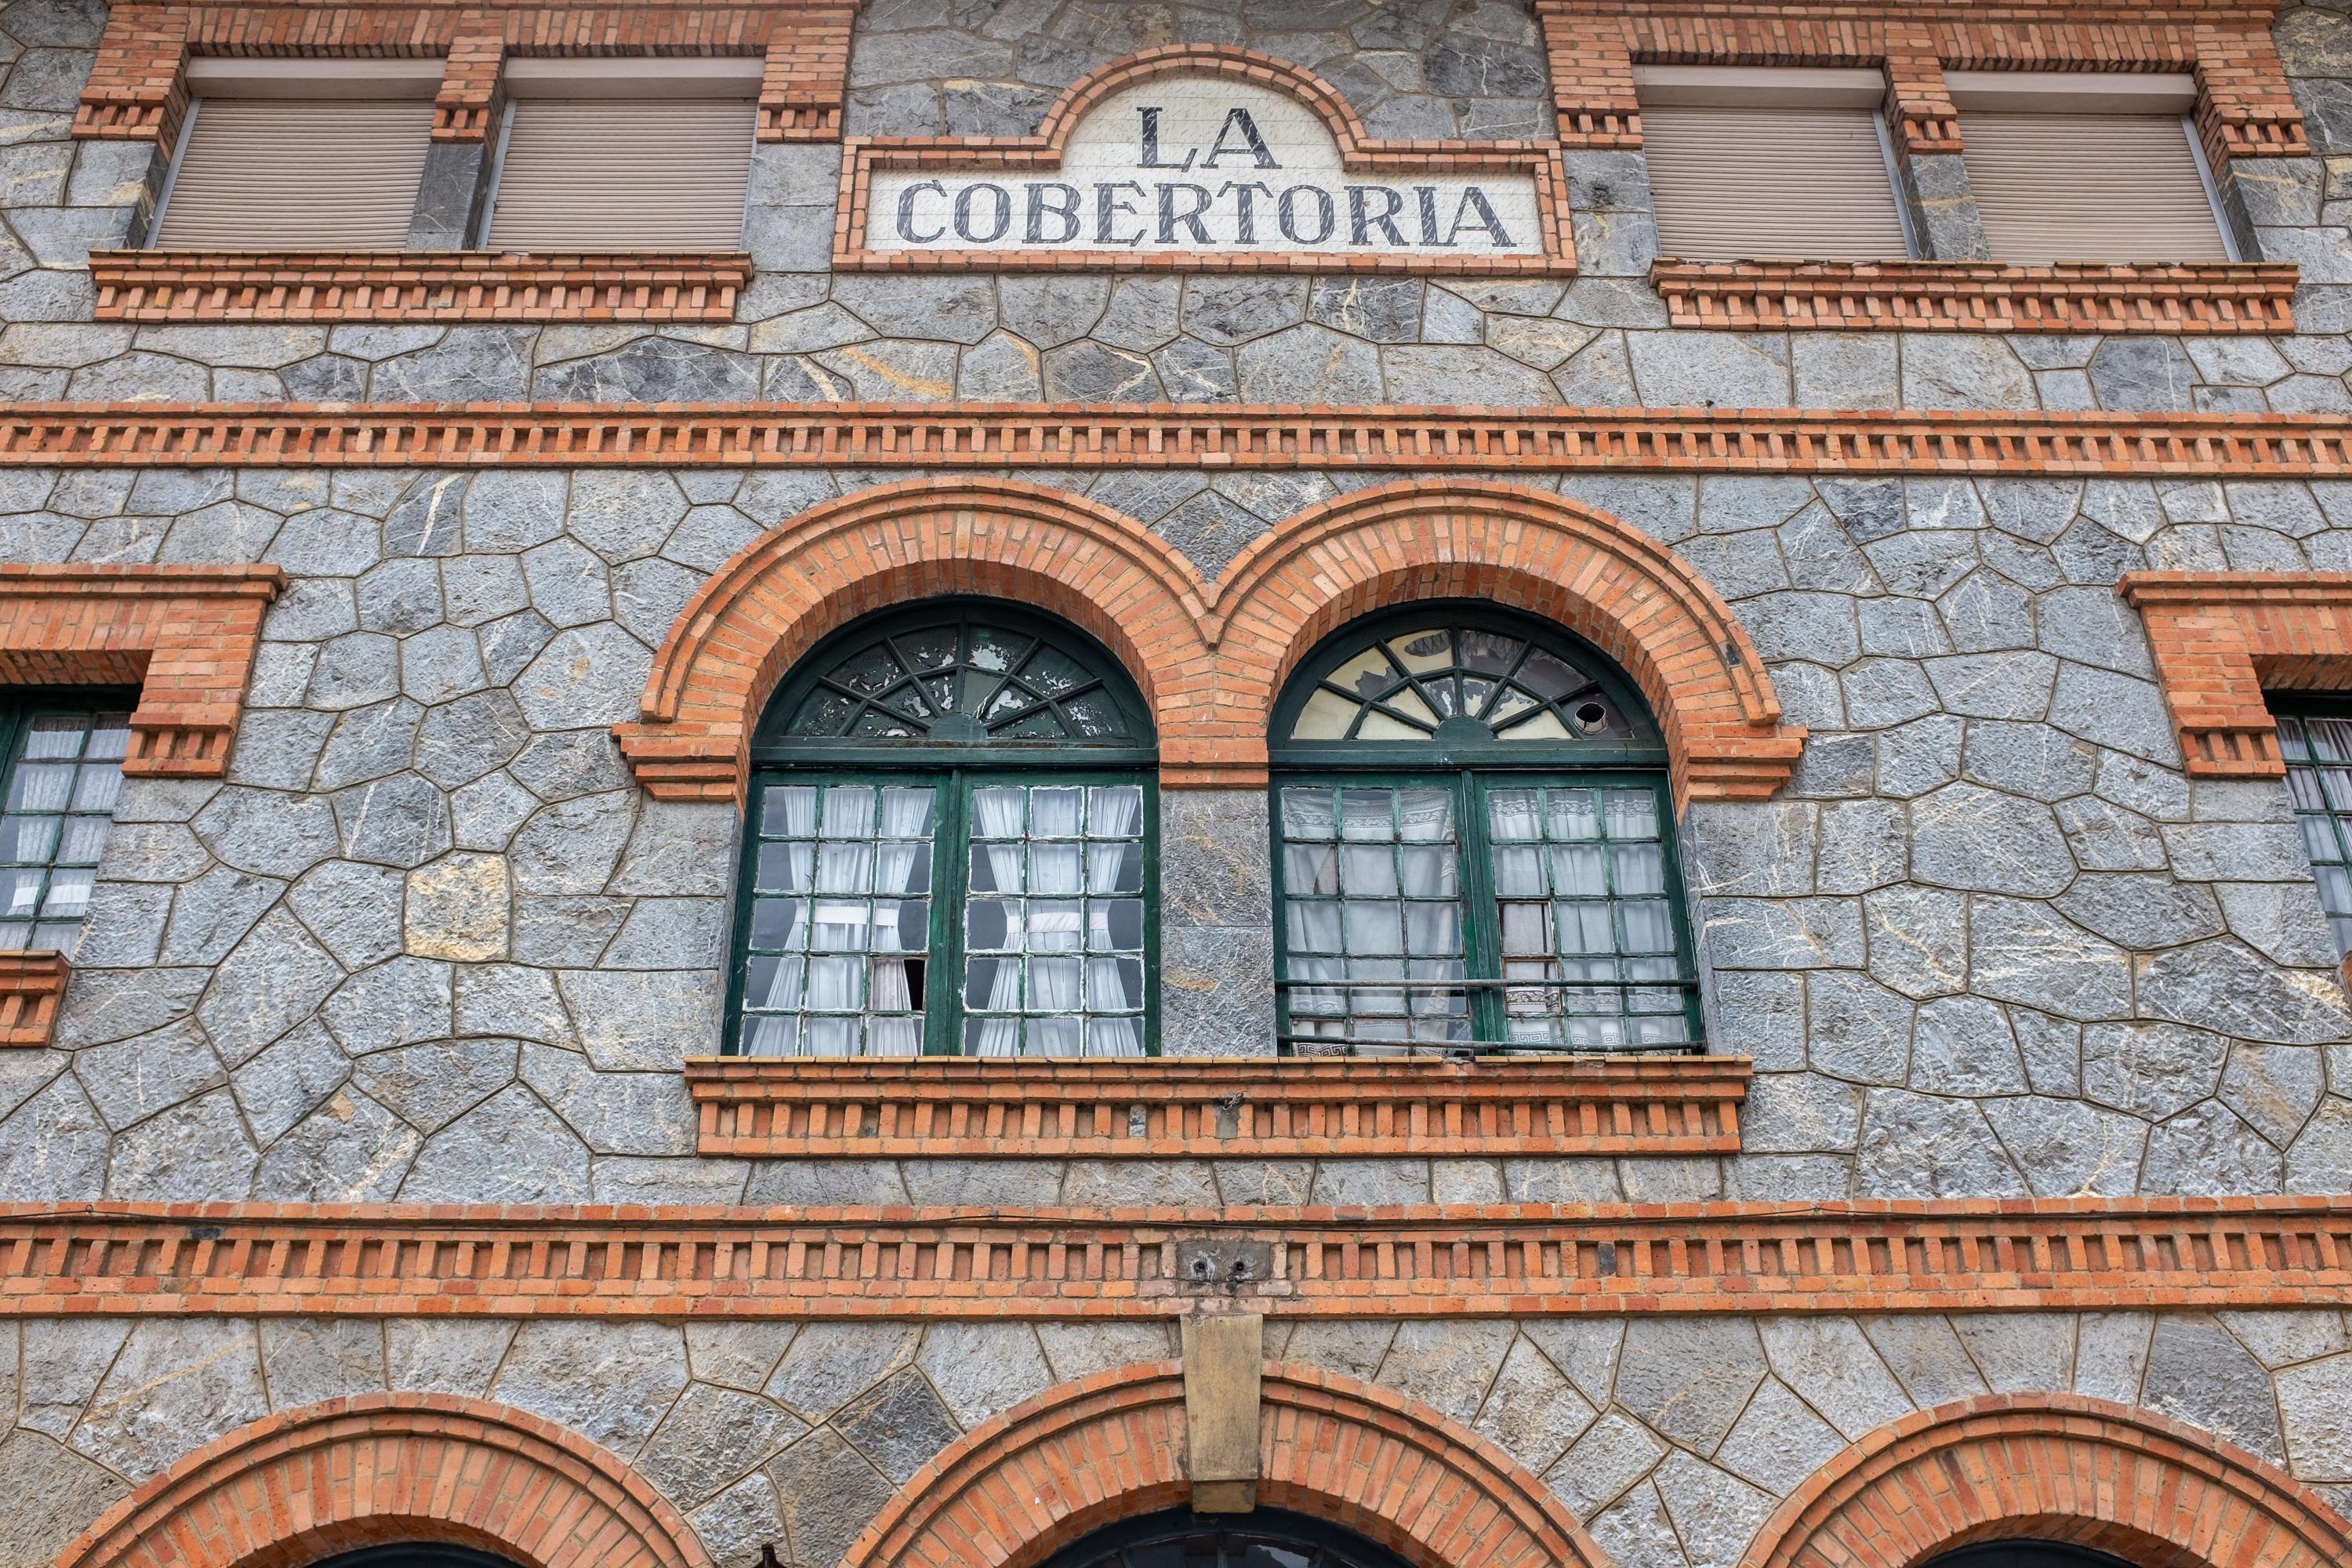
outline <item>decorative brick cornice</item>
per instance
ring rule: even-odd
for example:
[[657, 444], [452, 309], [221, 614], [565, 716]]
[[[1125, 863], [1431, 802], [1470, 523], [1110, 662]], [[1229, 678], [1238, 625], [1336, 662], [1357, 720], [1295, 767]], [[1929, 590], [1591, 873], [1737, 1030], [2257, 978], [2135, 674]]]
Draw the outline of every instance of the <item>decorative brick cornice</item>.
[[0, 468], [814, 468], [959, 469], [1220, 468], [1232, 470], [1585, 471], [2311, 479], [2352, 476], [2352, 421], [2336, 415], [1636, 408], [1024, 405], [737, 404], [182, 405], [26, 402], [0, 406]]
[[441, 86], [436, 92], [430, 139], [436, 142], [485, 143], [488, 141], [502, 102], [501, 78], [506, 46], [502, 32], [493, 26], [463, 32], [450, 41]]
[[540, 1568], [713, 1568], [695, 1532], [653, 1486], [608, 1450], [553, 1422], [492, 1402], [443, 1394], [397, 1393], [350, 1396], [288, 1410], [237, 1428], [184, 1456], [111, 1508], [58, 1559], [58, 1568], [235, 1568], [317, 1561], [354, 1549], [451, 1538], [494, 1548]]
[[[1266, 55], [1232, 46], [1196, 43], [1151, 47], [1105, 64], [1070, 86], [1028, 137], [922, 139], [849, 138], [845, 145], [833, 262], [835, 270], [1004, 271], [1008, 270], [1472, 274], [1571, 274], [1576, 252], [1564, 168], [1553, 142], [1374, 141], [1341, 93], [1307, 68]], [[1325, 253], [1276, 247], [1217, 253], [1087, 249], [994, 250], [981, 248], [877, 251], [866, 247], [873, 175], [882, 171], [1045, 173], [1060, 169], [1069, 136], [1087, 114], [1113, 94], [1156, 79], [1222, 75], [1284, 93], [1316, 114], [1333, 136], [1344, 168], [1367, 176], [1511, 173], [1532, 180], [1543, 254]]]
[[827, 142], [840, 139], [849, 52], [857, 4], [802, 6], [780, 17], [769, 43], [758, 107], [757, 139], [763, 142]]
[[62, 953], [47, 951], [0, 952], [0, 1047], [38, 1047], [48, 1043], [68, 977], [68, 966]]
[[1371, 1061], [1255, 1058], [1054, 1061], [923, 1058], [904, 1061], [720, 1058], [688, 1063], [686, 1078], [700, 1112], [699, 1153], [711, 1157], [1198, 1158], [1412, 1157], [1595, 1154], [1682, 1155], [1738, 1151], [1738, 1109], [1752, 1072], [1745, 1058]]
[[1941, 82], [1944, 68], [2195, 72], [2200, 87], [2195, 118], [2215, 164], [2232, 157], [2307, 155], [2310, 147], [2267, 29], [2272, 6], [2200, 4], [2134, 5], [2089, 0], [1979, 5], [1966, 0], [1871, 0], [1864, 4], [1771, 4], [1763, 0], [1536, 0], [1549, 53], [1561, 142], [1570, 147], [1628, 149], [1641, 145], [1634, 63], [1879, 67], [1889, 75], [1889, 121], [1904, 154], [1958, 152], [1965, 129]]
[[131, 741], [122, 771], [129, 776], [218, 777], [224, 775], [265, 612], [283, 586], [284, 574], [278, 566], [62, 565], [0, 563], [0, 682], [17, 685], [83, 684], [139, 686], [142, 697], [131, 718]]
[[750, 257], [737, 253], [541, 255], [459, 252], [250, 253], [136, 250], [91, 253], [96, 320], [149, 322], [290, 321], [438, 322], [443, 321], [729, 322], [751, 274]]
[[1968, 1543], [2021, 1536], [2101, 1550], [2137, 1563], [2229, 1563], [2234, 1568], [2328, 1568], [2352, 1561], [2352, 1526], [2311, 1488], [2236, 1445], [2150, 1410], [2077, 1394], [1985, 1394], [1909, 1415], [1863, 1436], [1793, 1491], [1749, 1544], [1742, 1568], [1906, 1568]]
[[189, 50], [190, 14], [185, 10], [115, 6], [108, 16], [92, 69], [79, 96], [71, 132], [79, 138], [147, 141], [167, 150], [175, 143], [187, 100], [182, 74]]
[[[982, 1210], [929, 1208], [769, 1209], [92, 1203], [0, 1205], [0, 1316], [246, 1314], [695, 1317], [1108, 1319], [1164, 1316], [1209, 1292], [1276, 1317], [1334, 1318], [2340, 1307], [2352, 1287], [2352, 1197], [1875, 1201], [1841, 1203]], [[1194, 1283], [1181, 1262], [1186, 1247], [1209, 1241], [1263, 1247], [1264, 1268], [1247, 1285]]]
[[[1185, 1470], [1185, 1393], [1181, 1365], [1160, 1362], [1113, 1368], [1047, 1390], [977, 1426], [919, 1468], [846, 1552], [842, 1568], [1025, 1568], [1098, 1526], [1183, 1502], [1193, 1490]], [[1608, 1559], [1550, 1489], [1496, 1445], [1421, 1402], [1318, 1367], [1269, 1363], [1259, 1387], [1257, 1503], [1339, 1521], [1418, 1562], [1486, 1568], [1608, 1568]]]
[[945, 479], [876, 488], [817, 506], [753, 541], [710, 577], [679, 613], [649, 672], [638, 720], [615, 730], [639, 783], [661, 799], [740, 800], [748, 774], [748, 739], [783, 672], [821, 637], [864, 612], [929, 593], [979, 594], [1040, 604], [1092, 633], [1127, 667], [1154, 712], [1164, 785], [1261, 785], [1276, 683], [1324, 634], [1385, 605], [1439, 595], [1489, 599], [1560, 622], [1602, 647], [1639, 683], [1664, 733], [1678, 800], [1767, 798], [1789, 779], [1805, 732], [1783, 725], [1769, 674], [1736, 616], [1683, 559], [1632, 527], [1549, 493], [1478, 479], [1409, 481], [1339, 498], [1295, 514], [1244, 551], [1211, 588], [1183, 557], [1141, 524], [1097, 503], [1024, 482]]
[[1948, 261], [1690, 263], [1662, 258], [1650, 273], [1675, 326], [1746, 331], [1825, 330], [2197, 335], [2257, 335], [2294, 332], [2293, 302], [2300, 268], [2294, 263], [2076, 264], [2023, 267], [1990, 262]]
[[2275, 778], [2284, 773], [2264, 689], [2341, 690], [2352, 686], [2352, 573], [2222, 573], [2142, 572], [2126, 575], [2118, 589], [2127, 603], [2140, 611], [2189, 773], [2207, 777]]

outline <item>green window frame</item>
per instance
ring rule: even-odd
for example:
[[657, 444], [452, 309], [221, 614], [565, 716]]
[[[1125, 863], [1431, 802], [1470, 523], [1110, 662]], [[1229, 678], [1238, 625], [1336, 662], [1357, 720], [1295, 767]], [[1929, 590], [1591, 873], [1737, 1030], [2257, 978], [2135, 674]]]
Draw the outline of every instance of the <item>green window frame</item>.
[[1308, 656], [1276, 706], [1271, 752], [1278, 1049], [1296, 1054], [1452, 1052], [1687, 1053], [1703, 1049], [1703, 1022], [1663, 741], [1638, 692], [1600, 652], [1552, 624], [1486, 605], [1437, 601], [1372, 617], [1342, 629]]
[[5, 773], [0, 775], [0, 951], [50, 950], [71, 954], [78, 943], [119, 794], [136, 691], [108, 688], [53, 688], [0, 695], [0, 758], [5, 758]]
[[2340, 956], [2352, 957], [2352, 698], [2306, 696], [2289, 701], [2275, 694], [2270, 698], [2291, 804], [2313, 868], [2320, 902]]
[[756, 734], [740, 858], [725, 1049], [755, 1056], [1135, 1056], [1159, 1053], [1156, 753], [1147, 709], [1118, 662], [1072, 626], [997, 602], [945, 598], [866, 618], [824, 640], [781, 686]]

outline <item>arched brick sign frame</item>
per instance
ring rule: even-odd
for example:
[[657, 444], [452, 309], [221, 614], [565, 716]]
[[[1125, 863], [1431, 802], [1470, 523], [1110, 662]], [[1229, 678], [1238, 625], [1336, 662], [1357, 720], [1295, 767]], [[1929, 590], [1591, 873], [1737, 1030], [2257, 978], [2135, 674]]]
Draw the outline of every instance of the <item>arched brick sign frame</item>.
[[1597, 645], [1628, 672], [1646, 695], [1666, 736], [1677, 801], [1766, 798], [1788, 782], [1806, 732], [1783, 723], [1772, 684], [1743, 627], [1714, 590], [1672, 550], [1617, 520], [1542, 491], [1504, 483], [1408, 481], [1342, 498], [1301, 514], [1244, 550], [1220, 583], [1209, 629], [1218, 644], [1221, 680], [1236, 713], [1249, 713], [1258, 736], [1285, 676], [1321, 637], [1363, 614], [1419, 599], [1451, 597], [1491, 600], [1555, 620]]
[[653, 1488], [604, 1449], [551, 1423], [489, 1402], [436, 1394], [377, 1394], [338, 1400], [282, 1413], [235, 1431], [188, 1455], [115, 1506], [58, 1558], [58, 1568], [290, 1568], [359, 1547], [401, 1542], [467, 1546], [509, 1558], [527, 1568], [712, 1568], [693, 1531]]
[[863, 614], [927, 595], [970, 594], [1013, 599], [1064, 617], [1100, 640], [1135, 678], [1162, 731], [1162, 759], [1181, 766], [1187, 759], [1167, 738], [1184, 730], [1188, 708], [1211, 700], [1211, 662], [1200, 633], [1200, 579], [1179, 552], [1129, 518], [1072, 495], [1021, 482], [953, 479], [889, 484], [814, 508], [754, 541], [719, 570], [685, 606], [656, 658], [642, 699], [640, 721], [615, 726], [622, 748], [641, 784], [660, 799], [738, 799], [745, 784], [748, 742], [770, 695], [795, 660], [824, 635]]
[[[1046, 1391], [975, 1428], [915, 1474], [850, 1550], [841, 1568], [1029, 1568], [1097, 1527], [1186, 1500], [1184, 1400], [1181, 1365], [1164, 1363], [1122, 1367]], [[1325, 1519], [1384, 1544], [1420, 1568], [1608, 1568], [1607, 1561], [1556, 1497], [1500, 1450], [1440, 1414], [1388, 1392], [1318, 1369], [1274, 1363], [1264, 1370], [1258, 1501]]]
[[1959, 1402], [1906, 1417], [1863, 1437], [1789, 1497], [1752, 1543], [1742, 1568], [1909, 1568], [1961, 1545], [2015, 1537], [2038, 1538], [2104, 1550], [2149, 1568], [2337, 1568], [2352, 1560], [2352, 1527], [2305, 1488], [2250, 1453], [2150, 1411], [2075, 1395], [1995, 1395]]

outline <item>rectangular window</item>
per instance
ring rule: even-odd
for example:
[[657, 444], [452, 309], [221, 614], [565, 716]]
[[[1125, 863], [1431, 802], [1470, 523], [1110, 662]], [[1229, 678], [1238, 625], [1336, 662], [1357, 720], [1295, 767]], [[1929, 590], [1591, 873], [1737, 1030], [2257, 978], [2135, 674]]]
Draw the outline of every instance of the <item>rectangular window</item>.
[[1947, 79], [1958, 107], [1969, 180], [1994, 259], [2016, 265], [2235, 260], [2189, 113], [2196, 95], [2189, 77], [2022, 72], [1954, 72]]
[[2328, 919], [2339, 954], [2352, 956], [2352, 718], [2313, 715], [2280, 716], [2277, 729], [2290, 796], [2317, 880], [2321, 907]]
[[1601, 1052], [1688, 1048], [1698, 1037], [1696, 989], [1682, 943], [1660, 781], [1644, 776], [1575, 778], [1473, 773], [1381, 782], [1354, 778], [1284, 784], [1279, 792], [1286, 1048], [1379, 1052], [1492, 1044], [1535, 1049]]
[[507, 69], [508, 107], [488, 236], [491, 248], [532, 251], [625, 250], [731, 250], [740, 248], [756, 123], [756, 99], [763, 62], [757, 58], [678, 59], [514, 60]]
[[154, 244], [171, 249], [398, 250], [405, 247], [429, 142], [434, 97], [444, 69], [439, 60], [197, 60], [189, 67], [191, 102], [159, 217]]
[[1141, 782], [1075, 779], [1034, 783], [953, 775], [765, 783], [758, 792], [757, 832], [745, 858], [750, 881], [740, 970], [740, 1050], [751, 1056], [910, 1056], [921, 1053], [1050, 1057], [1140, 1056], [1151, 1049], [1148, 1009], [1147, 801]]
[[5, 812], [0, 812], [0, 951], [54, 950], [70, 954], [78, 941], [121, 783], [121, 763], [128, 746], [130, 697], [108, 694], [87, 705], [39, 702], [0, 708], [0, 734], [6, 748]]
[[1644, 145], [1662, 255], [1693, 262], [1773, 258], [1867, 260], [1905, 258], [1910, 249], [1880, 108], [1887, 86], [1876, 70], [1636, 67]]

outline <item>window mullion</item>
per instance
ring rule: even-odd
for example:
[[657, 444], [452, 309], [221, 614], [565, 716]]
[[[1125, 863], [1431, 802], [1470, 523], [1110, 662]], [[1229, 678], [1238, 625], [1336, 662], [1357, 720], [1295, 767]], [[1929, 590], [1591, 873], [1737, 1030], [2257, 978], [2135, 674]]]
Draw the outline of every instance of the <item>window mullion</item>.
[[970, 875], [969, 795], [971, 774], [960, 767], [940, 778], [940, 816], [934, 852], [929, 965], [927, 972], [924, 1051], [926, 1055], [955, 1055], [961, 1052], [965, 960], [963, 938]]
[[[1465, 905], [1466, 973], [1474, 979], [1500, 979], [1502, 973], [1499, 909], [1495, 890], [1490, 844], [1480, 778], [1468, 769], [1454, 775], [1458, 850], [1461, 858], [1459, 883]], [[1503, 994], [1492, 986], [1473, 987], [1469, 1002], [1475, 1038], [1482, 1042], [1500, 1042], [1505, 1038]]]

